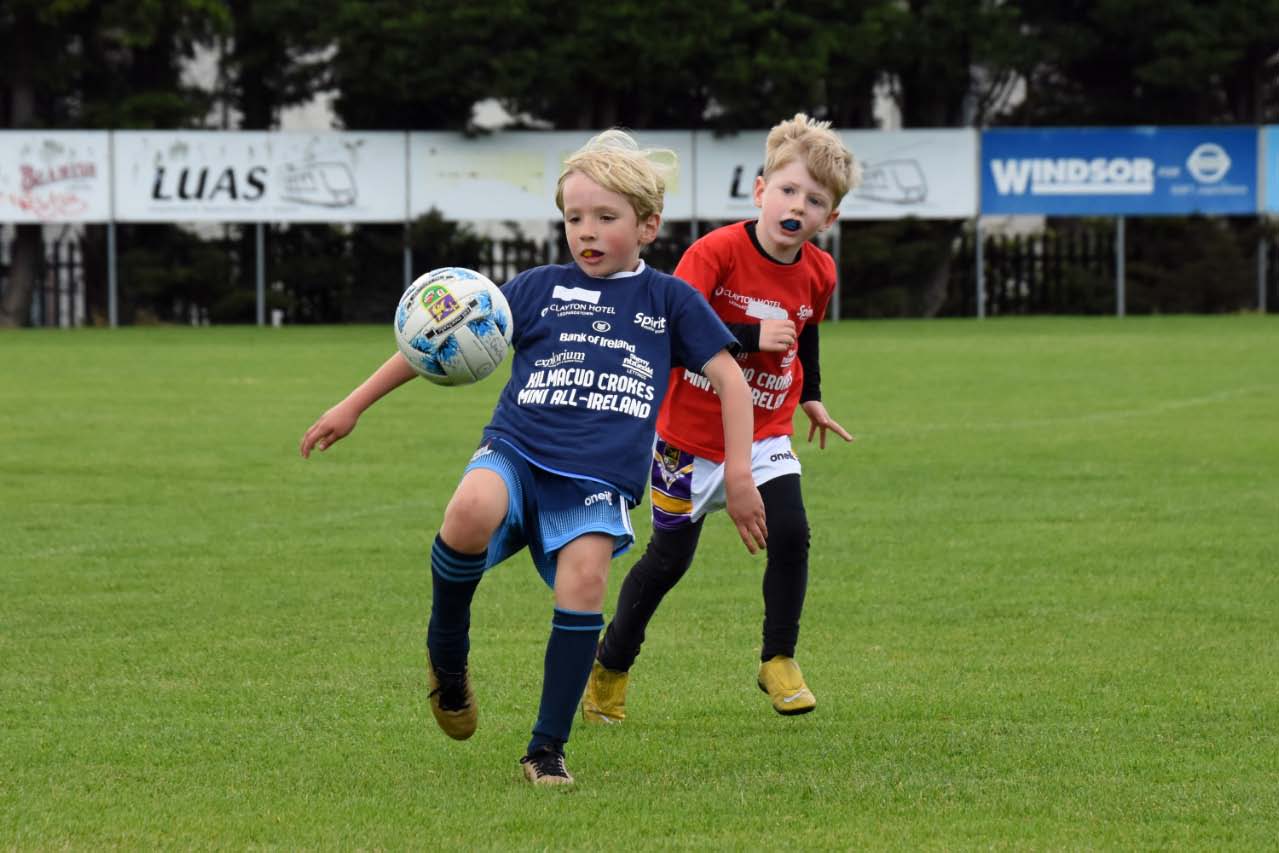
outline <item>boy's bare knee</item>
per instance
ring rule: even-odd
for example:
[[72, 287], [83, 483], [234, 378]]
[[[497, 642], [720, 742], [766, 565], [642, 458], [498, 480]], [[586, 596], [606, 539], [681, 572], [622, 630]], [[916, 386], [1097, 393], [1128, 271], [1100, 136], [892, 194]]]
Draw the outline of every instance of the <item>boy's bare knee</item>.
[[[605, 573], [601, 571], [594, 571], [580, 570], [567, 572], [563, 586], [564, 592], [572, 596], [573, 600], [589, 602], [597, 601], [602, 603], [606, 590], [606, 580]], [[561, 586], [557, 581], [557, 589]]]
[[608, 570], [611, 557], [612, 539], [604, 535], [590, 534], [571, 543], [562, 550], [558, 558], [555, 587], [555, 597], [558, 605], [570, 609], [592, 611], [601, 609], [606, 592]]
[[472, 471], [454, 493], [446, 508], [440, 534], [447, 545], [464, 553], [479, 553], [486, 550], [491, 538], [504, 519], [507, 509], [507, 496], [505, 484], [493, 471]]

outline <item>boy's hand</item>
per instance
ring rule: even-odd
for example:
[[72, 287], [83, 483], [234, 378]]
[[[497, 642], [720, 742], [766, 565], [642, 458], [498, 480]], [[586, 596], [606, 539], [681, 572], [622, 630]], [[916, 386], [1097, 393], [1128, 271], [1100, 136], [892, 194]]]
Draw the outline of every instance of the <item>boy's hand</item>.
[[830, 430], [848, 442], [854, 441], [854, 437], [847, 432], [844, 428], [831, 417], [822, 403], [816, 399], [800, 404], [811, 423], [807, 442], [812, 443], [814, 435], [820, 430], [819, 448], [824, 450], [826, 446], [826, 430]]
[[321, 451], [325, 451], [335, 443], [350, 433], [355, 426], [360, 413], [352, 407], [339, 403], [321, 416], [305, 433], [300, 444], [301, 457], [309, 458], [312, 449], [317, 448]]
[[783, 320], [764, 320], [760, 321], [759, 352], [788, 352], [795, 344], [797, 339], [796, 328], [793, 321], [787, 319]]
[[763, 501], [748, 469], [743, 475], [725, 477], [726, 510], [736, 526], [740, 537], [750, 553], [754, 554], [766, 547], [767, 531]]

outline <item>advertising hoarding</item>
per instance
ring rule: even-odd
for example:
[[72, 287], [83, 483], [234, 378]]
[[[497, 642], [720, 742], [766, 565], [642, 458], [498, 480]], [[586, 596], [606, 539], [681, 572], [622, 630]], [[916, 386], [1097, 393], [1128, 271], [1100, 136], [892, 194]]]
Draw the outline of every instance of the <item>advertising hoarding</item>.
[[105, 131], [0, 131], [0, 222], [30, 223], [105, 222], [111, 220], [110, 163], [110, 134]]
[[[410, 210], [413, 218], [436, 209], [448, 220], [506, 220], [555, 219], [560, 215], [555, 205], [556, 184], [565, 159], [591, 138], [593, 132], [515, 131], [476, 137], [447, 132], [414, 132], [409, 135], [410, 167]], [[692, 162], [691, 131], [639, 131], [632, 133], [641, 148], [669, 149], [675, 153], [679, 168], [667, 188], [663, 217], [672, 220], [689, 219], [692, 211], [692, 195], [686, 176]]]
[[1066, 128], [1054, 129], [995, 129], [981, 133], [981, 210], [983, 214], [1116, 215], [1256, 214], [1257, 208], [1257, 131], [1253, 127], [1195, 127]]
[[[845, 131], [839, 135], [863, 166], [863, 183], [845, 197], [840, 206], [841, 217], [848, 219], [969, 218], [977, 211], [977, 185], [975, 173], [978, 133], [970, 129], [922, 129], [897, 131]], [[728, 220], [755, 217], [752, 188], [763, 167], [767, 132], [760, 129], [717, 138], [712, 132], [696, 133], [696, 213], [700, 220]]]
[[1279, 213], [1279, 124], [1263, 127], [1261, 147], [1263, 162], [1262, 172], [1264, 187], [1264, 211], [1272, 213]]
[[215, 221], [220, 222], [403, 222], [406, 214], [405, 141], [404, 133], [319, 133], [183, 131], [122, 131], [115, 134], [113, 163], [116, 192], [116, 219], [127, 222]]

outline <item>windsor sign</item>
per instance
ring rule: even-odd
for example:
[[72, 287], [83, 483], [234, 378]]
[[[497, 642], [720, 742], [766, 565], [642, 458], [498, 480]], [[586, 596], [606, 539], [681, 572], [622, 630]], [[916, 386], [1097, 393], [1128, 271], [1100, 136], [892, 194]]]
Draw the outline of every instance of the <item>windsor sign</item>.
[[982, 212], [990, 214], [1108, 215], [1176, 215], [1195, 214], [1249, 215], [1258, 213], [1258, 129], [1238, 127], [1096, 128], [1038, 130], [990, 130], [982, 134]]

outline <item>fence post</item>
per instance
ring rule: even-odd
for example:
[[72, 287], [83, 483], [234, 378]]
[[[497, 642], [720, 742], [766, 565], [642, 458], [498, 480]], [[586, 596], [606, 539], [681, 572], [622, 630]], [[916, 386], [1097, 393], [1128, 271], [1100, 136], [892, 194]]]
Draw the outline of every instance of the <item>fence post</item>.
[[116, 236], [116, 224], [113, 220], [108, 223], [107, 251], [108, 255], [108, 308], [109, 328], [118, 328], [118, 292], [117, 269]]
[[264, 246], [264, 224], [258, 221], [255, 225], [255, 243], [256, 257], [255, 262], [256, 284], [256, 324], [260, 327], [265, 326], [265, 269]]
[[413, 280], [411, 234], [411, 227], [410, 222], [406, 220], [403, 224], [403, 284], [402, 293], [407, 291]]
[[841, 234], [842, 230], [841, 223], [837, 219], [832, 229], [832, 253], [834, 257], [836, 272], [836, 281], [832, 300], [833, 316], [829, 314], [827, 318], [837, 322], [841, 319], [840, 303], [842, 296], [841, 253]]
[[978, 319], [984, 319], [986, 315], [986, 299], [985, 290], [983, 237], [981, 229], [980, 215], [974, 218], [974, 243], [975, 249], [976, 313]]
[[1264, 234], [1259, 238], [1257, 250], [1257, 276], [1258, 298], [1258, 311], [1263, 315], [1267, 313], [1267, 240]]
[[1118, 216], [1116, 222], [1116, 246], [1115, 250], [1116, 268], [1116, 316], [1125, 317], [1125, 216]]

